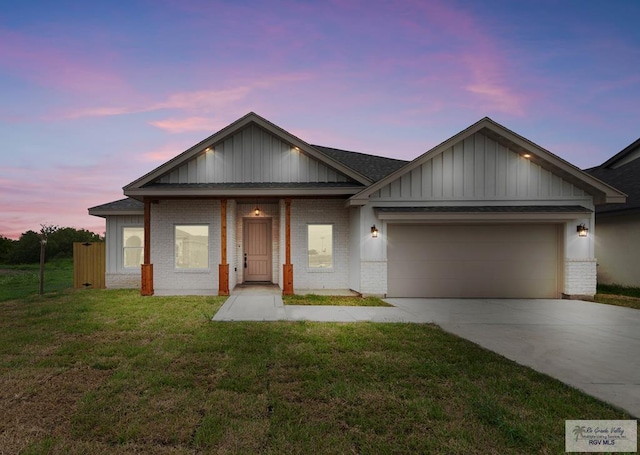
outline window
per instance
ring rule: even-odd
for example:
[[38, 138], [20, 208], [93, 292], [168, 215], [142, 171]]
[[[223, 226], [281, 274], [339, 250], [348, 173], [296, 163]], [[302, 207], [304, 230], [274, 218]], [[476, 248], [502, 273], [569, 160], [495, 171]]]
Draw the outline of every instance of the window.
[[123, 227], [123, 267], [128, 268], [139, 268], [140, 264], [142, 264], [144, 259], [144, 228], [140, 227]]
[[308, 225], [308, 264], [309, 268], [326, 269], [333, 267], [333, 225], [329, 224], [316, 224], [312, 225]]
[[189, 269], [208, 268], [209, 264], [208, 244], [209, 228], [207, 225], [177, 225], [175, 228], [175, 267], [181, 269]]

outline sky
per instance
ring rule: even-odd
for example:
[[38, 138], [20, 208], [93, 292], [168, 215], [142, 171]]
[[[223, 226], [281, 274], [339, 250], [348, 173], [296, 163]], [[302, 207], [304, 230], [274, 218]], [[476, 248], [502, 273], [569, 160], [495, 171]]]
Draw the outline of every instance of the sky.
[[88, 216], [87, 208], [123, 198], [122, 187], [251, 111], [256, 113], [311, 144], [411, 160], [486, 116], [583, 169], [598, 165], [640, 137], [640, 1], [634, 0], [395, 0], [257, 1], [235, 0], [56, 0], [0, 1], [0, 235], [16, 239], [21, 233], [48, 225], [104, 232], [104, 219]]

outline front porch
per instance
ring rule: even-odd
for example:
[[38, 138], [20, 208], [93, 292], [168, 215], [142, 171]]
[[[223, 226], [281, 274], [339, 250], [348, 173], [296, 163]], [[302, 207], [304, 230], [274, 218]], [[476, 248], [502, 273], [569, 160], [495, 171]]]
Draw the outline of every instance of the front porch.
[[[351, 287], [349, 281], [349, 211], [341, 198], [312, 199], [306, 198], [224, 198], [158, 199], [144, 198], [144, 259], [142, 267], [141, 295], [231, 295], [237, 286], [247, 284], [272, 283], [285, 295], [314, 292], [342, 296]], [[329, 234], [315, 232], [316, 227], [325, 227]], [[294, 291], [294, 274], [297, 285]]]

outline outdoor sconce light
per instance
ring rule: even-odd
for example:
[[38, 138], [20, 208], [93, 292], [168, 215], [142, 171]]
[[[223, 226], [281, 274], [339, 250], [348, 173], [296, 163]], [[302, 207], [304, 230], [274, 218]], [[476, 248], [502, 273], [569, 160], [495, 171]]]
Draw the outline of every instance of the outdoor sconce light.
[[256, 205], [256, 208], [254, 210], [254, 214], [255, 216], [259, 216], [260, 214], [260, 210]]
[[378, 236], [378, 230], [374, 224], [371, 228], [371, 234], [372, 238], [377, 238]]
[[588, 233], [588, 228], [583, 224], [581, 224], [577, 226], [578, 237], [587, 237]]

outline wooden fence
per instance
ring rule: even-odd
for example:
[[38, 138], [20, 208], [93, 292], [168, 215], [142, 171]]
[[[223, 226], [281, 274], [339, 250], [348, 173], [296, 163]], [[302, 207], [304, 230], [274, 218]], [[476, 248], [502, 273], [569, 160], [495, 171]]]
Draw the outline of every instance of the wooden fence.
[[105, 242], [74, 242], [73, 247], [74, 271], [73, 273], [74, 287], [76, 289], [84, 288], [89, 289], [105, 289]]

